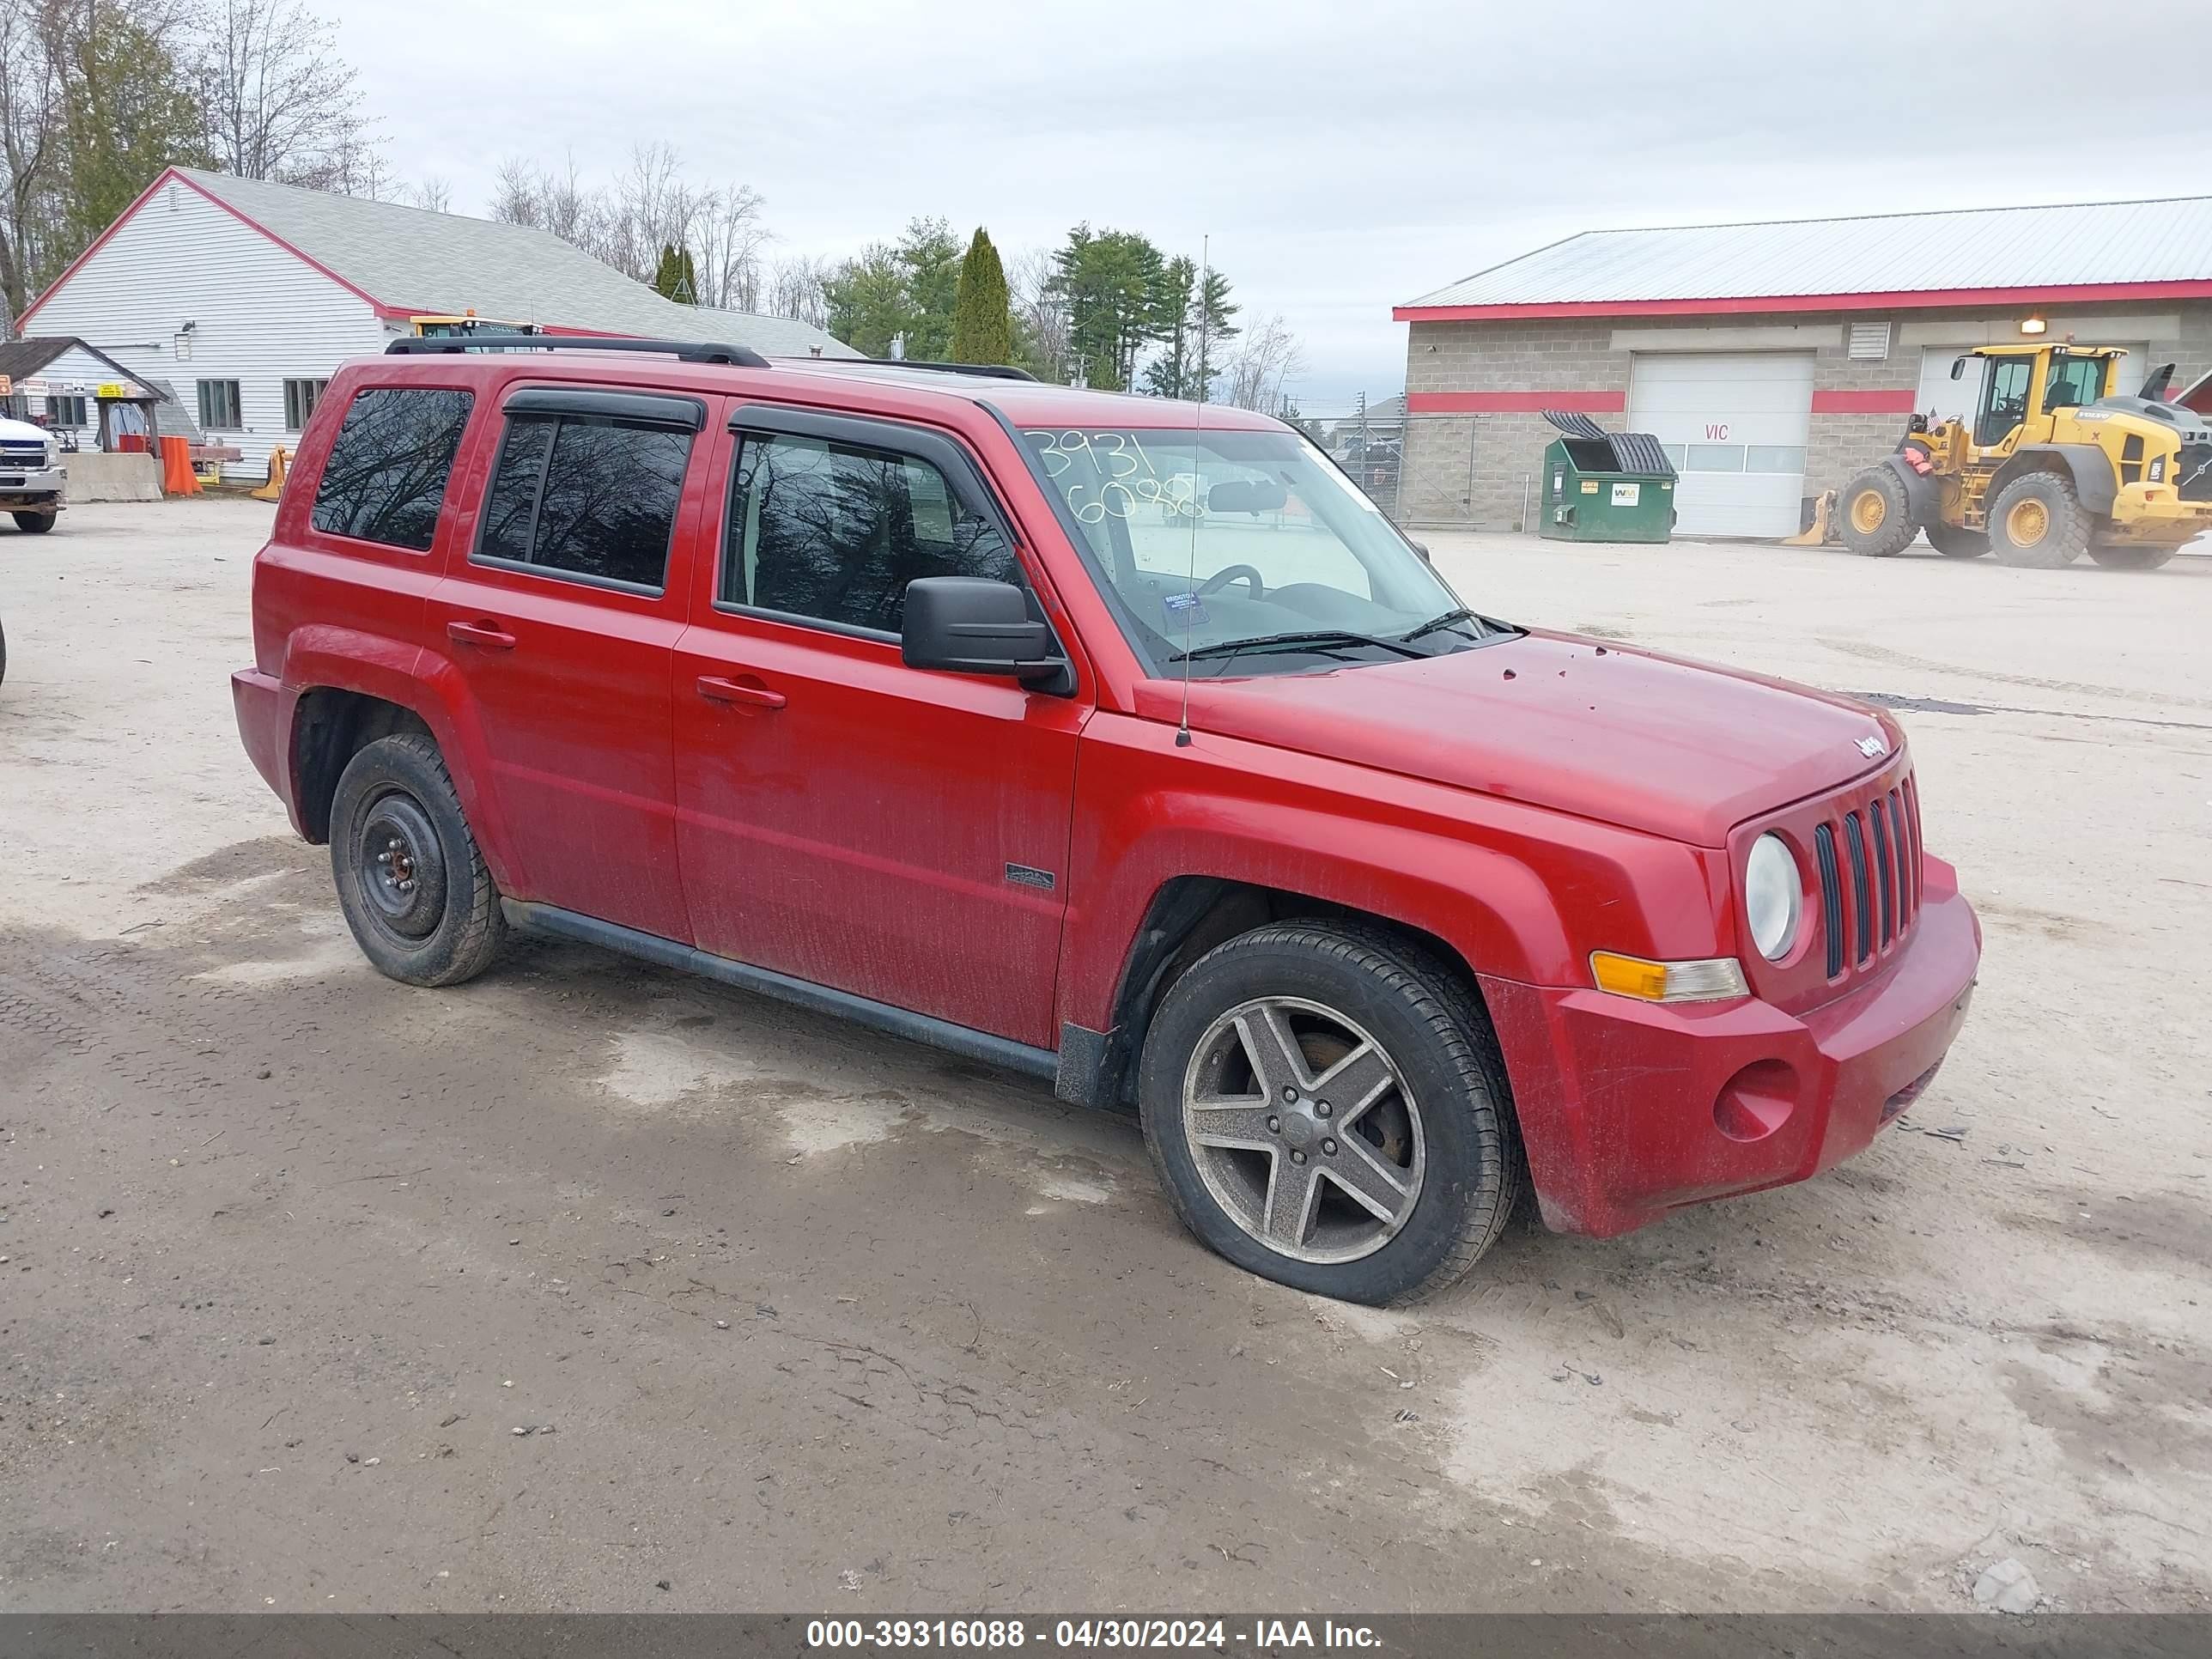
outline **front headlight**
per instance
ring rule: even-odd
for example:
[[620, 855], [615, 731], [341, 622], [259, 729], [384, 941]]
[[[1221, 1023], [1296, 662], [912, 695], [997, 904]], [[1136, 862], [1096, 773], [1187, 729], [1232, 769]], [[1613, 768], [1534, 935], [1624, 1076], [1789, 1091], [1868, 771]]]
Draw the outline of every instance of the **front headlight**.
[[1796, 860], [1781, 838], [1770, 833], [1758, 838], [1747, 860], [1745, 884], [1746, 912], [1753, 942], [1766, 959], [1780, 960], [1796, 943], [1802, 915], [1802, 884]]

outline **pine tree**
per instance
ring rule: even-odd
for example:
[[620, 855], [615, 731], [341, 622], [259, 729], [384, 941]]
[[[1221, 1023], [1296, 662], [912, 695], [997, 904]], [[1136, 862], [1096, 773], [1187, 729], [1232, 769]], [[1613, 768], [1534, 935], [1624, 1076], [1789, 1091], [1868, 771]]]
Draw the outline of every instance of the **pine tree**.
[[995, 365], [1012, 362], [1014, 345], [1009, 291], [1000, 258], [985, 228], [978, 228], [960, 266], [951, 349], [953, 361]]
[[664, 244], [657, 264], [652, 284], [654, 291], [684, 304], [696, 304], [696, 288], [694, 260], [688, 248], [680, 248], [670, 244]]

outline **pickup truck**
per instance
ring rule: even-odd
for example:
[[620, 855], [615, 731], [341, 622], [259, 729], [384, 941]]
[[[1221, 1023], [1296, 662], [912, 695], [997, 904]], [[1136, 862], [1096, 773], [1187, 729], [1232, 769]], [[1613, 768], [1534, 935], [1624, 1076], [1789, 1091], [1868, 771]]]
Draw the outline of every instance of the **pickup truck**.
[[0, 511], [9, 512], [17, 528], [27, 534], [50, 532], [62, 507], [68, 471], [57, 441], [46, 428], [21, 421], [0, 416]]
[[1706, 1200], [1807, 1178], [1861, 1150], [1928, 1085], [1966, 1014], [1981, 935], [1950, 866], [1923, 849], [1920, 783], [1896, 722], [1838, 696], [1503, 620], [1458, 594], [1319, 449], [1284, 423], [1243, 411], [1065, 388], [973, 365], [769, 361], [727, 345], [547, 337], [520, 349], [416, 339], [340, 371], [314, 411], [252, 582], [253, 664], [233, 677], [243, 744], [303, 837], [330, 843], [338, 903], [368, 958], [402, 981], [449, 986], [486, 970], [516, 929], [577, 940], [863, 1022], [1049, 1085], [1062, 1099], [1136, 1115], [1171, 1204], [1198, 1239], [1244, 1268], [1311, 1291], [1373, 1304], [1421, 1297], [1468, 1272], [1529, 1191], [1551, 1228], [1611, 1236]]

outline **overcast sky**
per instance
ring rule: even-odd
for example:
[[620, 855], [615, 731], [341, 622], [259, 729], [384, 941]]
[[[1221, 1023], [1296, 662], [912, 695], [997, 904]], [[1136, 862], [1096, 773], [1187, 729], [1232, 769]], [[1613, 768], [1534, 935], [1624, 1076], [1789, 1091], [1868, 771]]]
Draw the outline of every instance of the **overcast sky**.
[[595, 181], [619, 169], [633, 141], [670, 140], [698, 181], [743, 180], [766, 196], [768, 221], [787, 250], [842, 255], [925, 213], [945, 216], [963, 237], [980, 222], [1006, 252], [1058, 242], [1075, 221], [1146, 233], [1168, 250], [1197, 255], [1203, 235], [1248, 312], [1281, 312], [1305, 345], [1302, 401], [1316, 411], [1401, 388], [1406, 334], [1389, 307], [1578, 229], [2212, 192], [2212, 0], [1991, 0], [1870, 6], [1823, 0], [1412, 3], [1401, 0], [1173, 1], [705, 0], [327, 0], [403, 179], [447, 179], [456, 211], [483, 211], [499, 159], [518, 152], [557, 163], [570, 150]]

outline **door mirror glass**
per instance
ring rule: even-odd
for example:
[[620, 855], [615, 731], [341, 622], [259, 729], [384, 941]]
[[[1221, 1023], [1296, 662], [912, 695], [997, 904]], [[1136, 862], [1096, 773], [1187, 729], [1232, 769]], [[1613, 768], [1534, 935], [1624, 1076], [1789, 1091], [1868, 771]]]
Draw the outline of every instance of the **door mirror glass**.
[[1012, 584], [976, 577], [925, 577], [909, 582], [905, 590], [902, 657], [909, 668], [1014, 678], [1027, 682], [1062, 681], [1070, 672], [1046, 623], [1031, 617], [1024, 591]]

